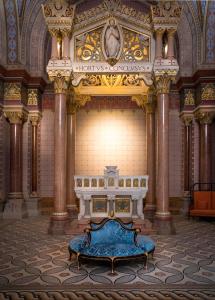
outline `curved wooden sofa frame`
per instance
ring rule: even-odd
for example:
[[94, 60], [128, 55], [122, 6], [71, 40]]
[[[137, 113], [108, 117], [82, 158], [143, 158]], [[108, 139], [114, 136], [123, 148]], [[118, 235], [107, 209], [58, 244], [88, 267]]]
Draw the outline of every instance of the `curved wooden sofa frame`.
[[143, 251], [143, 253], [137, 255], [123, 256], [97, 256], [87, 255], [73, 249], [69, 246], [68, 248], [70, 256], [69, 260], [71, 260], [73, 254], [76, 254], [77, 259], [78, 269], [80, 269], [80, 259], [84, 259], [103, 260], [107, 260], [111, 262], [111, 274], [113, 275], [115, 274], [114, 269], [114, 263], [118, 260], [127, 260], [140, 258], [144, 258], [144, 267], [148, 266], [147, 265], [147, 261], [149, 253], [153, 256], [155, 248], [155, 245], [149, 252], [145, 251], [138, 245], [137, 240], [137, 235], [141, 230], [138, 228], [130, 228], [134, 225], [133, 224], [132, 220], [131, 222], [124, 223], [118, 218], [106, 218], [100, 222], [97, 223], [92, 221], [89, 223], [90, 227], [84, 230], [87, 235], [87, 238], [84, 244], [90, 246], [91, 240], [91, 233], [98, 231], [104, 227], [106, 223], [111, 221], [112, 220], [120, 224], [121, 227], [125, 230], [130, 232], [134, 232], [134, 240], [133, 242], [135, 246], [141, 248]]

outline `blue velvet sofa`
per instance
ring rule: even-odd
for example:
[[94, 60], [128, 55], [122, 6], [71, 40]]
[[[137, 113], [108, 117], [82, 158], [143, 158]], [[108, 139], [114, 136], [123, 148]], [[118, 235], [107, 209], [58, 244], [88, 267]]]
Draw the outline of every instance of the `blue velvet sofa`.
[[70, 241], [68, 249], [70, 254], [70, 261], [73, 253], [77, 254], [78, 270], [80, 267], [80, 258], [105, 259], [110, 261], [112, 266], [111, 273], [114, 274], [114, 262], [117, 260], [127, 259], [126, 260], [143, 257], [144, 259], [144, 265], [146, 266], [148, 254], [153, 254], [155, 249], [155, 244], [152, 239], [146, 236], [139, 234], [140, 230], [133, 228], [133, 222], [123, 223], [120, 219], [116, 218], [105, 218], [102, 222], [98, 223], [90, 222], [90, 227], [85, 230], [85, 234], [77, 236]]

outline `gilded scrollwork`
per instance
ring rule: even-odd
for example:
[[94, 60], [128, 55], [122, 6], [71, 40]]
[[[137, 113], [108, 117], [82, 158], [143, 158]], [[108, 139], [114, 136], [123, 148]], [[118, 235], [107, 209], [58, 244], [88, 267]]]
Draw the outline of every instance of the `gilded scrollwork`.
[[149, 37], [145, 35], [136, 32], [123, 28], [124, 43], [121, 57], [121, 61], [132, 62], [147, 61], [148, 63], [149, 59]]
[[201, 100], [206, 101], [211, 100], [215, 100], [215, 88], [214, 84], [210, 83], [208, 84], [202, 89]]
[[185, 105], [195, 105], [195, 103], [194, 94], [192, 90], [188, 90], [185, 94], [184, 106]]
[[75, 41], [76, 57], [77, 61], [100, 61], [104, 58], [102, 53], [101, 42], [101, 36], [102, 28], [98, 28], [92, 31], [91, 31], [79, 36], [77, 36]]

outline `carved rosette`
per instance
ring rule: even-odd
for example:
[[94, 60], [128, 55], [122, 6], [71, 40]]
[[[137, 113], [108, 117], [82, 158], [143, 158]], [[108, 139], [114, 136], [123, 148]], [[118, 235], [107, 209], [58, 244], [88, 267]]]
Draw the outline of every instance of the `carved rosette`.
[[4, 112], [5, 117], [8, 119], [11, 124], [21, 124], [25, 122], [26, 120], [27, 122], [27, 118], [28, 116], [27, 111], [23, 110], [9, 110], [5, 109]]
[[165, 74], [160, 76], [155, 76], [155, 80], [156, 88], [157, 95], [160, 94], [168, 94], [170, 90], [170, 86], [171, 80], [172, 79], [167, 73], [163, 73]]
[[212, 124], [215, 114], [215, 111], [196, 111], [195, 114], [195, 119], [199, 121], [200, 124]]
[[201, 99], [202, 101], [206, 101], [215, 100], [215, 88], [214, 84], [210, 83], [206, 85], [202, 90]]
[[19, 83], [5, 83], [4, 88], [4, 100], [17, 100], [21, 101], [22, 96], [21, 93], [21, 84]]

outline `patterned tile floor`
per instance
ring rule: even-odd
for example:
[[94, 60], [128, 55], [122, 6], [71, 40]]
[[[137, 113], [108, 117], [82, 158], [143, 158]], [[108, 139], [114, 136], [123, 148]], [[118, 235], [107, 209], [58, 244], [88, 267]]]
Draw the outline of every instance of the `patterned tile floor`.
[[68, 261], [68, 241], [72, 238], [68, 236], [51, 236], [47, 234], [49, 217], [40, 217], [16, 221], [6, 220], [0, 220], [0, 290], [10, 286], [27, 286], [31, 285], [46, 286], [62, 286], [86, 284], [92, 286], [96, 284], [127, 285], [133, 284], [158, 285], [202, 285], [215, 286], [215, 221], [189, 220], [176, 217], [175, 222], [177, 234], [173, 236], [155, 236], [151, 237], [156, 241], [156, 249], [153, 260], [149, 260], [147, 269], [143, 269], [142, 260], [130, 262], [119, 262], [116, 266], [117, 276], [110, 276], [110, 265], [107, 263], [87, 262], [83, 262], [80, 270], [78, 271], [75, 259], [71, 262]]

